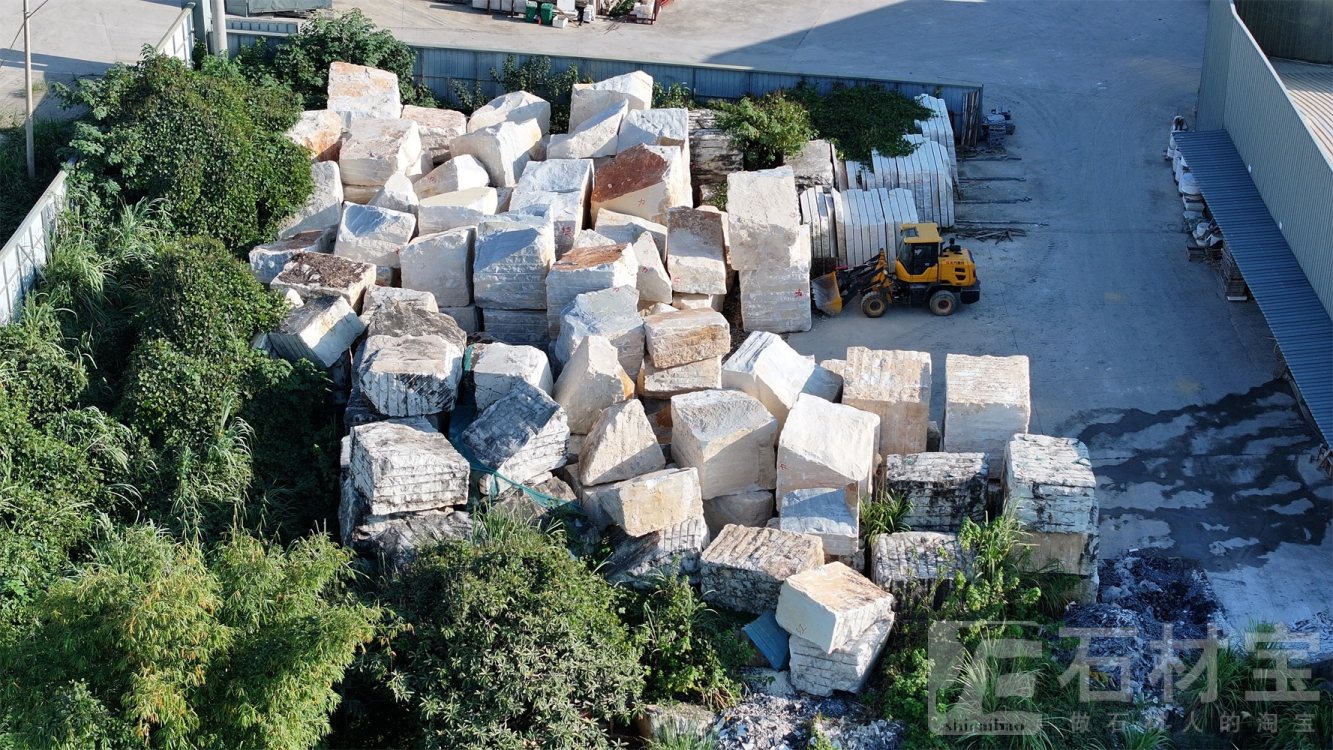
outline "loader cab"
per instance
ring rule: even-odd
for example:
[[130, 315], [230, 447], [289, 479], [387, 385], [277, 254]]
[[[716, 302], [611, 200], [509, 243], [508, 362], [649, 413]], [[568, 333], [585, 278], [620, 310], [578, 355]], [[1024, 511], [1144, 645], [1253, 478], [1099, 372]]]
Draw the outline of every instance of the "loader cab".
[[937, 269], [941, 250], [941, 239], [936, 224], [912, 224], [901, 224], [902, 241], [898, 251], [897, 262], [899, 280], [914, 282], [934, 281], [938, 275]]

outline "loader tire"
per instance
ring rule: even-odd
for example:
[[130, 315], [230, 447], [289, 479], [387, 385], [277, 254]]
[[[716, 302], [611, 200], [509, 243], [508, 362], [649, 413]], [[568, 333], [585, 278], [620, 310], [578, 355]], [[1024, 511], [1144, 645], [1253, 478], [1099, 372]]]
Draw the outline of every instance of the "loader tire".
[[867, 317], [876, 318], [883, 316], [887, 310], [888, 304], [887, 298], [881, 292], [871, 292], [863, 295], [860, 305], [862, 311]]
[[946, 290], [938, 290], [930, 297], [928, 305], [931, 312], [938, 316], [949, 316], [955, 312], [959, 304], [959, 300], [958, 295], [953, 292]]

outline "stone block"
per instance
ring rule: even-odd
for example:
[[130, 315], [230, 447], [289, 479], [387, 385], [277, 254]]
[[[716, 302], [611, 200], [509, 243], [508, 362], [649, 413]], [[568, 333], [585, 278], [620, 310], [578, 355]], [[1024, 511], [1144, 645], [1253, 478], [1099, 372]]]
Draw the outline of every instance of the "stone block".
[[366, 328], [344, 298], [335, 296], [319, 296], [307, 300], [307, 303], [290, 311], [277, 330], [267, 333], [268, 346], [274, 354], [289, 360], [307, 359], [326, 369], [334, 367]]
[[956, 572], [967, 569], [967, 563], [956, 533], [949, 532], [909, 531], [876, 535], [871, 544], [871, 575], [874, 583], [899, 597], [922, 588], [928, 588], [938, 582], [951, 580]]
[[719, 358], [727, 354], [731, 347], [730, 327], [725, 317], [713, 310], [693, 310], [689, 311], [674, 311], [644, 318], [645, 344], [654, 366], [660, 369], [665, 369], [713, 358]]
[[553, 339], [560, 334], [562, 313], [580, 294], [618, 287], [635, 288], [637, 265], [634, 261], [632, 248], [627, 245], [608, 245], [570, 250], [552, 265], [546, 279], [546, 300], [549, 332]]
[[345, 127], [362, 118], [386, 119], [399, 118], [403, 110], [397, 75], [391, 72], [343, 62], [332, 62], [329, 67], [327, 90], [327, 108], [337, 113], [341, 118]]
[[417, 300], [409, 299], [384, 300], [382, 305], [366, 318], [368, 336], [406, 337], [415, 336], [434, 336], [449, 342], [461, 349], [466, 345], [466, 336], [449, 316], [441, 314]]
[[450, 145], [453, 139], [467, 131], [467, 117], [461, 112], [452, 110], [405, 105], [402, 110], [401, 118], [417, 122], [424, 152], [429, 155], [433, 163], [439, 163], [449, 159], [451, 154]]
[[796, 533], [803, 533], [819, 536], [823, 542], [826, 556], [841, 557], [850, 557], [856, 554], [859, 546], [859, 519], [854, 509], [859, 507], [857, 498], [850, 495], [848, 487], [836, 488], [817, 488], [796, 490], [782, 495], [778, 503], [779, 529]]
[[487, 218], [493, 216], [498, 209], [498, 194], [495, 188], [482, 187], [438, 194], [421, 199], [417, 209], [419, 234], [423, 236], [466, 227], [474, 227]]
[[392, 303], [404, 304], [432, 314], [441, 312], [432, 293], [423, 291], [377, 285], [367, 288], [362, 304], [361, 320], [368, 325], [379, 312], [384, 310]]
[[[1052, 564], [1060, 572], [1094, 580], [1097, 575], [1097, 564], [1099, 552], [1099, 536], [1095, 533], [1073, 533], [1025, 531], [1023, 535], [1023, 543], [1030, 546], [1030, 553], [1026, 562], [1029, 570], [1039, 570]], [[1091, 588], [1095, 595], [1096, 586]]]
[[673, 293], [671, 304], [674, 308], [681, 310], [689, 310], [710, 309], [721, 313], [725, 300], [725, 295], [715, 294]]
[[476, 110], [468, 121], [467, 129], [469, 133], [506, 122], [516, 123], [528, 120], [535, 121], [543, 136], [550, 131], [551, 103], [525, 91], [507, 93], [496, 98]]
[[[436, 414], [452, 409], [456, 399], [466, 339], [450, 317], [391, 301], [370, 320], [364, 353], [357, 371], [361, 390], [377, 411], [389, 417], [422, 416]], [[380, 331], [393, 332], [388, 336]]]
[[356, 427], [351, 430], [351, 452], [349, 472], [354, 488], [367, 501], [367, 515], [380, 516], [465, 505], [468, 497], [469, 466], [467, 461], [444, 436], [423, 417], [382, 421]]
[[591, 209], [594, 215], [604, 209], [637, 216], [660, 224], [666, 222], [669, 208], [693, 204], [689, 189], [688, 166], [678, 149], [654, 146], [637, 146], [621, 153], [595, 172], [591, 201]]
[[316, 161], [337, 160], [344, 122], [338, 113], [328, 109], [304, 111], [294, 125], [286, 131], [285, 136], [294, 143], [306, 150], [312, 159]]
[[788, 412], [802, 393], [828, 400], [836, 397], [835, 382], [819, 371], [815, 363], [799, 354], [777, 335], [767, 332], [754, 332], [749, 335], [743, 343], [723, 364], [722, 375], [723, 386], [748, 393], [761, 401], [780, 422], [785, 422]]
[[631, 399], [606, 407], [590, 429], [579, 453], [580, 481], [584, 486], [607, 484], [626, 480], [663, 469], [666, 464], [663, 454], [641, 402]]
[[422, 146], [419, 129], [415, 122], [402, 119], [358, 119], [350, 125], [340, 149], [339, 164], [344, 184], [379, 188], [394, 174], [419, 174], [422, 158]]
[[586, 210], [582, 196], [576, 193], [535, 192], [516, 188], [512, 196], [509, 208], [509, 212], [530, 212], [534, 215], [545, 215], [552, 223], [555, 239], [557, 257], [561, 257], [572, 248], [574, 236], [582, 229], [583, 216]]
[[622, 102], [626, 104], [628, 110], [637, 110], [648, 109], [652, 105], [653, 78], [642, 70], [629, 73], [589, 84], [575, 83], [571, 95], [570, 130], [575, 129], [586, 120], [613, 105]]
[[620, 128], [617, 144], [617, 152], [625, 151], [636, 145], [654, 145], [688, 149], [689, 135], [688, 111], [683, 108], [663, 108], [628, 111]]
[[775, 514], [774, 493], [769, 490], [754, 490], [704, 499], [704, 515], [711, 534], [716, 537], [726, 525], [762, 528]]
[[958, 531], [966, 518], [979, 523], [986, 519], [989, 468], [985, 454], [931, 452], [905, 455], [891, 454], [884, 456], [881, 473], [880, 489], [909, 501], [910, 508], [903, 520], [906, 525], [915, 530]]
[[580, 342], [589, 335], [603, 336], [618, 349], [621, 366], [628, 373], [638, 373], [644, 360], [643, 325], [637, 310], [637, 291], [628, 287], [615, 287], [609, 289], [581, 294], [563, 311], [561, 327], [554, 351], [556, 358], [562, 363], [568, 362]]
[[400, 266], [399, 252], [412, 238], [416, 225], [416, 218], [413, 214], [386, 208], [348, 203], [344, 208], [342, 219], [339, 225], [334, 250], [334, 255], [383, 267], [396, 268]]
[[827, 140], [810, 140], [798, 152], [786, 159], [786, 165], [792, 168], [796, 188], [801, 191], [810, 188], [836, 188], [834, 180], [834, 163], [836, 159], [836, 151]]
[[789, 640], [790, 657], [789, 666], [790, 683], [799, 691], [818, 696], [830, 696], [837, 690], [856, 694], [863, 688], [887, 641], [893, 625], [893, 618], [891, 613], [888, 618], [879, 621], [869, 627], [859, 636], [831, 653], [824, 652], [816, 644], [794, 635]]
[[1029, 359], [1025, 356], [996, 357], [949, 354], [946, 359], [946, 405], [942, 448], [949, 452], [981, 452], [987, 454], [992, 475], [998, 475], [1003, 466], [1005, 448], [1014, 434], [1027, 433], [1031, 416], [1029, 370]]
[[415, 216], [419, 200], [414, 190], [413, 183], [406, 175], [396, 174], [389, 177], [382, 188], [367, 202], [367, 206], [386, 208], [401, 212], [409, 213]]
[[482, 329], [479, 309], [474, 306], [460, 306], [456, 307], [440, 307], [440, 312], [453, 318], [463, 332], [467, 334], [479, 333]]
[[682, 394], [704, 390], [721, 388], [721, 357], [714, 357], [669, 368], [657, 368], [648, 357], [643, 359], [636, 385], [639, 395], [645, 398], [669, 399]]
[[627, 111], [627, 105], [623, 102], [617, 102], [586, 119], [576, 128], [572, 128], [568, 134], [552, 134], [546, 155], [551, 159], [587, 159], [614, 156], [617, 152], [618, 134]]
[[583, 338], [555, 382], [555, 400], [566, 410], [570, 431], [575, 434], [587, 434], [605, 408], [634, 397], [634, 384], [619, 362], [617, 349], [603, 336], [591, 335]]
[[591, 188], [593, 171], [593, 163], [591, 159], [568, 159], [554, 158], [549, 155], [545, 161], [532, 161], [525, 167], [516, 189], [530, 190], [536, 192], [575, 193], [586, 195]]
[[360, 309], [364, 292], [375, 283], [376, 269], [374, 265], [324, 253], [297, 253], [271, 283], [273, 291], [292, 290], [308, 303], [319, 296], [339, 296], [355, 311]]
[[639, 301], [641, 306], [654, 304], [669, 305], [672, 299], [672, 283], [660, 256], [656, 245], [650, 235], [645, 232], [632, 244], [633, 254], [637, 265], [636, 284], [639, 294]]
[[631, 536], [641, 536], [677, 525], [693, 518], [702, 519], [703, 513], [697, 473], [693, 468], [660, 470], [610, 485], [597, 494], [603, 510], [612, 522]]
[[644, 233], [649, 234], [658, 250], [660, 260], [664, 257], [667, 244], [667, 234], [668, 230], [667, 225], [636, 216], [603, 208], [592, 212], [595, 228], [598, 233], [616, 242], [636, 243]]
[[1014, 516], [1021, 525], [1032, 531], [1071, 533], [1095, 533], [1098, 526], [1097, 480], [1092, 470], [1087, 448], [1077, 439], [1018, 433], [1009, 440], [1005, 456], [1005, 512]]
[[881, 425], [876, 449], [879, 454], [914, 454], [926, 449], [931, 393], [931, 356], [925, 352], [890, 350], [872, 350], [862, 347], [848, 347], [841, 402], [879, 416]]
[[540, 348], [545, 348], [550, 341], [547, 331], [545, 310], [508, 310], [495, 308], [489, 309], [481, 309], [482, 330], [496, 340], [507, 344], [532, 346]]
[[266, 285], [270, 284], [293, 258], [298, 253], [327, 253], [331, 249], [333, 233], [331, 229], [305, 231], [288, 238], [255, 246], [249, 253], [249, 259], [251, 270], [259, 281]]
[[546, 277], [555, 259], [554, 235], [550, 224], [518, 221], [499, 217], [480, 222], [477, 230], [475, 261], [473, 273], [474, 296], [478, 305], [488, 309], [543, 310], [547, 307], [546, 292]]
[[711, 604], [733, 610], [759, 614], [777, 608], [783, 582], [792, 576], [822, 565], [824, 558], [821, 540], [817, 537], [772, 529], [727, 525], [716, 536], [700, 558], [702, 596]]
[[726, 262], [727, 240], [727, 214], [682, 207], [670, 209], [668, 214], [667, 257], [666, 264], [674, 292], [681, 293], [723, 295], [727, 292], [728, 269]]
[[[673, 458], [680, 466], [690, 466], [698, 469], [703, 497], [707, 499], [759, 490], [773, 490], [776, 482], [776, 443], [779, 429], [777, 421], [758, 400], [742, 392], [731, 390], [706, 390], [674, 396], [671, 400], [672, 446]], [[772, 496], [770, 492], [767, 516], [772, 516]]]
[[875, 464], [874, 446], [878, 431], [878, 417], [846, 405], [834, 404], [817, 397], [802, 394], [796, 401], [781, 432], [778, 445], [776, 490], [779, 498], [797, 489], [855, 486], [857, 498], [868, 493]]
[[709, 530], [702, 516], [694, 516], [674, 525], [634, 538], [619, 530], [613, 531], [611, 541], [613, 552], [601, 570], [609, 582], [640, 588], [653, 588], [664, 578], [686, 577], [692, 580], [698, 580], [699, 557], [710, 541]]
[[400, 251], [401, 282], [404, 288], [430, 292], [438, 304], [445, 307], [465, 307], [472, 303], [472, 275], [474, 230], [466, 227], [416, 238]]
[[462, 432], [461, 441], [479, 462], [515, 482], [523, 483], [561, 466], [566, 462], [566, 442], [570, 436], [564, 410], [544, 392], [525, 383], [518, 383], [515, 388], [480, 414], [474, 422]]
[[311, 230], [322, 230], [339, 225], [345, 197], [345, 193], [338, 164], [333, 161], [313, 162], [310, 167], [313, 189], [303, 206], [282, 222], [279, 236], [286, 238]]
[[381, 559], [390, 570], [395, 570], [415, 561], [419, 548], [449, 540], [466, 540], [472, 537], [473, 521], [468, 513], [460, 509], [418, 511], [388, 516], [362, 515], [343, 538], [343, 544], [362, 557]]
[[730, 249], [728, 261], [733, 270], [763, 270], [775, 264], [785, 265], [791, 248], [797, 241], [801, 224], [794, 174], [790, 167], [783, 167], [752, 172], [738, 172], [728, 175], [727, 203]]
[[483, 165], [472, 155], [465, 154], [451, 158], [416, 180], [413, 186], [419, 200], [437, 195], [479, 188], [489, 187], [489, 175]]
[[476, 355], [472, 369], [477, 412], [481, 412], [515, 388], [517, 383], [525, 382], [550, 395], [553, 389], [553, 379], [547, 355], [541, 350], [531, 346], [511, 346], [501, 342], [480, 347], [480, 353]]
[[[542, 140], [542, 132], [536, 120], [529, 119], [518, 122], [507, 121], [470, 132], [454, 139], [450, 147], [455, 156], [466, 154], [476, 157], [486, 169], [492, 186], [515, 186], [534, 150]], [[473, 121], [477, 121], [474, 113]]]
[[777, 622], [793, 636], [813, 643], [826, 654], [846, 646], [877, 622], [893, 620], [893, 596], [844, 564], [835, 562], [803, 571], [786, 578], [782, 585], [776, 612]]

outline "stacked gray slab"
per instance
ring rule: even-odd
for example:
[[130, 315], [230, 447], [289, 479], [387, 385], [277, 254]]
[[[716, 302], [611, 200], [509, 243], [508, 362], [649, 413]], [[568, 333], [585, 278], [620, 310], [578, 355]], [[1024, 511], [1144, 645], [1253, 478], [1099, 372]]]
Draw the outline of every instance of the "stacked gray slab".
[[902, 455], [885, 455], [881, 471], [880, 491], [906, 500], [911, 505], [903, 522], [913, 530], [958, 531], [966, 518], [979, 523], [987, 519], [989, 465], [984, 453], [953, 453], [933, 452]]
[[543, 347], [549, 342], [546, 320], [546, 277], [555, 259], [554, 231], [549, 219], [511, 215], [481, 221], [477, 228], [473, 274], [473, 291], [476, 304], [481, 308], [484, 330], [505, 343]]
[[818, 537], [772, 529], [727, 525], [705, 551], [701, 559], [702, 589], [704, 598], [712, 604], [732, 610], [759, 614], [776, 608], [782, 584], [789, 577], [824, 564], [824, 550]]

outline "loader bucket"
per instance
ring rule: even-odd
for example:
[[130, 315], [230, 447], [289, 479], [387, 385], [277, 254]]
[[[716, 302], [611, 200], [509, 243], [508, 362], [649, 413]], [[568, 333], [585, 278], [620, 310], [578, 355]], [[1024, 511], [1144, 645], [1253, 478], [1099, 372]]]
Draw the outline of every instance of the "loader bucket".
[[811, 294], [816, 308], [827, 316], [836, 316], [840, 314], [843, 308], [843, 299], [837, 280], [837, 271], [816, 277], [811, 280]]

